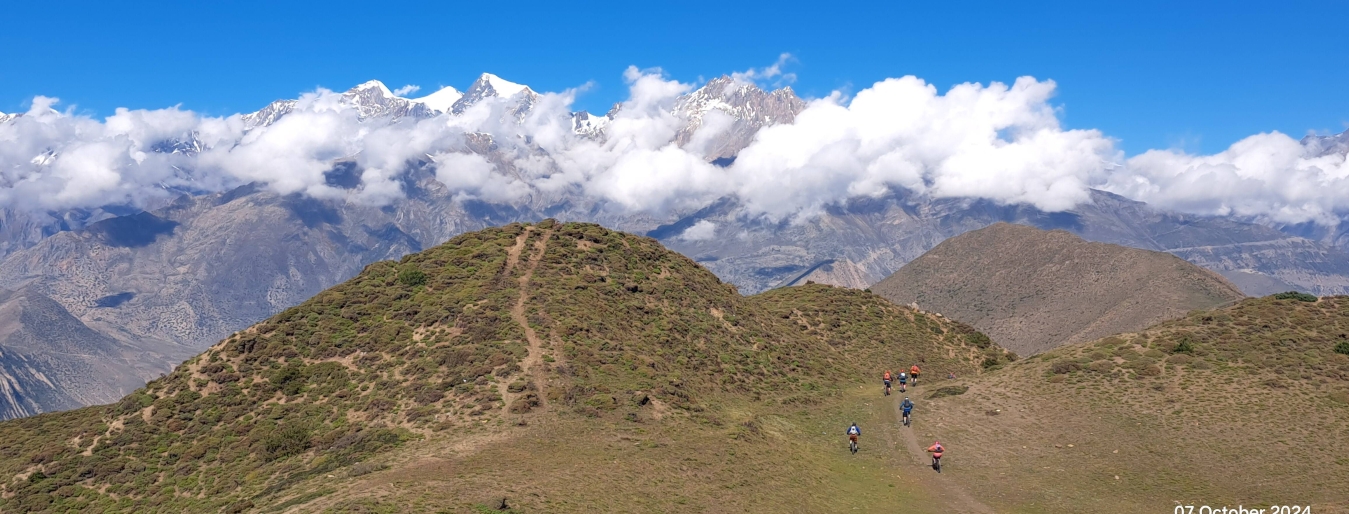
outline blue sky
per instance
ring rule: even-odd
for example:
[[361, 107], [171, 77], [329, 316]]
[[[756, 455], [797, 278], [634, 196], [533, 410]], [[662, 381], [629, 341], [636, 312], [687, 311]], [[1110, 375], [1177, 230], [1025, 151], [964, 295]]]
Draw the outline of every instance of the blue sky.
[[476, 2], [450, 6], [439, 2], [164, 2], [50, 2], [8, 2], [0, 11], [7, 23], [0, 44], [0, 112], [21, 111], [34, 94], [57, 96], [80, 111], [102, 117], [117, 107], [154, 108], [175, 105], [210, 114], [242, 113], [319, 86], [340, 90], [375, 77], [394, 87], [415, 83], [428, 93], [441, 83], [463, 89], [483, 70], [544, 90], [559, 90], [595, 81], [578, 106], [601, 111], [626, 95], [621, 75], [625, 66], [661, 67], [672, 77], [686, 82], [770, 64], [784, 51], [797, 58], [786, 69], [799, 77], [794, 87], [804, 96], [822, 96], [837, 88], [852, 92], [884, 78], [914, 74], [944, 89], [961, 82], [1011, 81], [1022, 74], [1058, 81], [1062, 121], [1070, 128], [1100, 128], [1131, 155], [1150, 148], [1179, 148], [1194, 152], [1216, 152], [1244, 136], [1275, 129], [1298, 137], [1309, 131], [1340, 132], [1349, 124], [1349, 66], [1343, 65], [1349, 2], [1227, 2], [1176, 6], [1177, 2], [1051, 2], [1028, 6], [1021, 2], [724, 2]]

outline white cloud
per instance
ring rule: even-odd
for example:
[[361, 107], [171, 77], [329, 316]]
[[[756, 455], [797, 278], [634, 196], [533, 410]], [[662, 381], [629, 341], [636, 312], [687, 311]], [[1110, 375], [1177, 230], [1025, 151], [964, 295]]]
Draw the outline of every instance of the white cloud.
[[782, 68], [797, 59], [789, 53], [782, 53], [772, 65], [762, 68], [754, 68], [741, 72], [735, 72], [730, 75], [734, 81], [742, 83], [751, 83], [771, 79], [776, 79], [772, 84], [783, 85], [794, 83], [796, 79], [795, 73], [785, 73]]
[[481, 155], [464, 153], [437, 154], [433, 159], [437, 166], [436, 176], [437, 180], [453, 190], [464, 192], [469, 196], [493, 202], [506, 202], [518, 199], [528, 193], [528, 186], [519, 181], [494, 172], [495, 166]]
[[[258, 181], [280, 193], [299, 193], [380, 205], [404, 196], [402, 175], [415, 161], [433, 164], [437, 179], [459, 197], [513, 203], [534, 194], [573, 191], [607, 201], [610, 208], [657, 213], [698, 208], [725, 195], [737, 195], [749, 216], [803, 220], [849, 198], [881, 195], [899, 187], [938, 197], [979, 197], [1006, 204], [1023, 203], [1050, 211], [1066, 210], [1087, 200], [1093, 186], [1183, 212], [1253, 216], [1288, 222], [1315, 220], [1330, 224], [1349, 208], [1349, 168], [1342, 154], [1319, 155], [1279, 132], [1252, 136], [1213, 156], [1158, 149], [1126, 159], [1099, 130], [1064, 130], [1051, 101], [1057, 84], [1024, 76], [1013, 83], [962, 84], [943, 92], [915, 76], [887, 79], [846, 98], [838, 93], [811, 101], [794, 123], [764, 128], [728, 169], [710, 165], [704, 155], [735, 122], [721, 110], [710, 110], [685, 146], [671, 143], [687, 121], [671, 112], [678, 97], [694, 87], [666, 77], [660, 69], [628, 68], [623, 75], [630, 92], [599, 141], [575, 135], [569, 115], [578, 89], [540, 95], [523, 121], [512, 114], [512, 99], [487, 98], [463, 114], [422, 119], [361, 119], [340, 94], [322, 89], [302, 94], [293, 111], [273, 124], [246, 132], [241, 116], [209, 117], [175, 107], [155, 110], [120, 109], [103, 120], [55, 110], [56, 98], [36, 97], [26, 115], [0, 125], [0, 207], [46, 210], [125, 204], [142, 205], [179, 187], [206, 192]], [[337, 159], [353, 161], [361, 168], [360, 185], [350, 191], [327, 185], [323, 175]], [[773, 65], [734, 74], [741, 81], [791, 80], [783, 67], [793, 59], [785, 53]], [[160, 142], [194, 137], [209, 148], [196, 156], [156, 151]], [[489, 134], [499, 151], [487, 157], [470, 151], [469, 134]], [[714, 233], [715, 226], [699, 226], [685, 237]], [[415, 86], [404, 86], [397, 94], [415, 92]]]
[[1107, 189], [1129, 197], [1166, 207], [1192, 213], [1264, 217], [1281, 222], [1317, 221], [1326, 224], [1336, 224], [1338, 212], [1349, 211], [1349, 166], [1343, 154], [1311, 155], [1297, 140], [1277, 132], [1249, 136], [1215, 155], [1193, 155], [1171, 150], [1151, 150], [1129, 159], [1124, 167], [1110, 176]]
[[1111, 141], [1096, 131], [1062, 130], [1049, 101], [1055, 83], [1025, 77], [1012, 84], [961, 84], [941, 96], [934, 87], [913, 76], [883, 81], [859, 92], [846, 106], [838, 95], [812, 102], [790, 125], [778, 125], [762, 130], [752, 145], [740, 153], [731, 170], [737, 179], [737, 193], [752, 210], [780, 219], [799, 213], [812, 214], [824, 206], [858, 196], [878, 196], [894, 185], [941, 197], [983, 197], [1003, 203], [1027, 203], [1046, 210], [1064, 210], [1088, 199], [1088, 186], [1101, 178], [1106, 165], [1117, 157]]
[[680, 234], [679, 239], [686, 241], [700, 241], [714, 239], [717, 226], [714, 222], [707, 220], [701, 220], [688, 228]]
[[404, 97], [420, 90], [421, 86], [409, 84], [393, 90], [392, 92], [395, 96]]

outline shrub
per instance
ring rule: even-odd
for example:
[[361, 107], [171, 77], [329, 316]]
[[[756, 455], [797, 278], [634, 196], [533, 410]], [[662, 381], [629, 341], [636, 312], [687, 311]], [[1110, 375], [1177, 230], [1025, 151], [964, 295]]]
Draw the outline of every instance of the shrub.
[[1295, 291], [1290, 291], [1288, 292], [1280, 293], [1273, 295], [1275, 299], [1284, 300], [1295, 300], [1305, 302], [1316, 302], [1318, 298], [1314, 295]]
[[423, 285], [427, 282], [427, 275], [419, 269], [408, 267], [400, 271], [398, 275], [398, 281], [406, 286], [413, 287]]
[[1334, 349], [1335, 352], [1341, 354], [1349, 355], [1349, 341], [1342, 341], [1335, 346]]
[[1070, 373], [1082, 369], [1081, 363], [1070, 359], [1062, 359], [1055, 362], [1051, 365], [1051, 370], [1054, 374], [1058, 374], [1060, 375]]
[[1195, 349], [1193, 344], [1188, 337], [1181, 339], [1172, 350], [1172, 354], [1180, 353], [1193, 354]]
[[963, 394], [968, 390], [968, 386], [947, 386], [936, 389], [927, 398], [932, 399], [950, 396], [954, 396]]
[[310, 447], [310, 432], [307, 427], [298, 425], [289, 425], [275, 428], [263, 439], [263, 448], [270, 460], [277, 459], [301, 453]]
[[992, 345], [991, 339], [986, 335], [980, 332], [975, 332], [968, 335], [967, 339], [970, 344], [981, 349], [986, 349]]

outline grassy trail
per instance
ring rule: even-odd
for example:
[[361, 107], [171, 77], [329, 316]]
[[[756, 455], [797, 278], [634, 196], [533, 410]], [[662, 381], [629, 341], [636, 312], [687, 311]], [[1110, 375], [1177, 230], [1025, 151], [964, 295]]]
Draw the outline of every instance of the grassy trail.
[[[981, 503], [972, 496], [962, 487], [943, 476], [935, 472], [925, 477], [925, 481], [933, 484], [939, 493], [937, 497], [947, 503], [949, 507], [958, 512], [973, 512], [991, 514], [995, 512], [989, 507]], [[910, 427], [903, 427], [899, 402], [889, 402], [894, 406], [895, 426], [899, 428], [900, 435], [912, 463], [920, 469], [930, 469], [925, 450], [919, 442], [912, 426], [912, 421]], [[919, 472], [920, 476], [926, 475]]]

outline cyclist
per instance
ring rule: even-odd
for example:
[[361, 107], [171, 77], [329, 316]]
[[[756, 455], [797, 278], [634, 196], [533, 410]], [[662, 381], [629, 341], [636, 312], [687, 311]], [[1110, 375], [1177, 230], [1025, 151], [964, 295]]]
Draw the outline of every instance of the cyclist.
[[920, 369], [917, 364], [913, 364], [910, 369], [910, 376], [912, 380], [912, 384], [916, 386], [918, 378], [920, 373]]
[[914, 405], [908, 397], [905, 397], [903, 401], [900, 406], [903, 412], [903, 422], [906, 427], [910, 424], [910, 415]]
[[908, 376], [905, 372], [901, 371], [898, 378], [900, 386], [901, 393], [906, 392], [906, 385], [908, 381]]
[[891, 389], [891, 382], [892, 376], [890, 370], [886, 370], [883, 375], [883, 379], [885, 391], [885, 395], [889, 396]]
[[850, 448], [855, 448], [857, 442], [860, 435], [860, 427], [854, 422], [847, 430], [847, 435], [849, 436], [850, 444]]
[[940, 473], [940, 460], [944, 452], [944, 446], [939, 441], [935, 441], [933, 445], [927, 448], [926, 451], [933, 454], [932, 466]]

